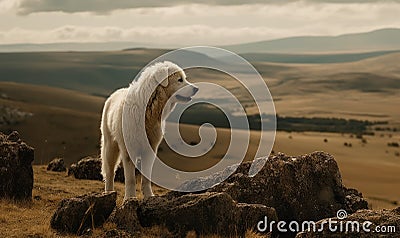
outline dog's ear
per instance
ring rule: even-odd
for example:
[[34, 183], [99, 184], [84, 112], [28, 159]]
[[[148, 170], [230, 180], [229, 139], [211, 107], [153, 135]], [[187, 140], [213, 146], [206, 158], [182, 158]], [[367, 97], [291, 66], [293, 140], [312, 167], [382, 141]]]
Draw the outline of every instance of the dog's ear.
[[167, 87], [169, 82], [168, 83], [168, 78], [169, 74], [168, 71], [168, 67], [160, 67], [154, 74], [154, 76], [155, 80], [159, 83], [164, 87]]

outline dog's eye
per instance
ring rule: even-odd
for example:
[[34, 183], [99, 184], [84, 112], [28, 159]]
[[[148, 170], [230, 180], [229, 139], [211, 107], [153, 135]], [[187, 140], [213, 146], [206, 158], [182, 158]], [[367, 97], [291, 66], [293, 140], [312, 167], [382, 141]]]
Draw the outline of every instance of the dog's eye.
[[183, 78], [179, 78], [178, 81], [179, 82], [183, 82]]

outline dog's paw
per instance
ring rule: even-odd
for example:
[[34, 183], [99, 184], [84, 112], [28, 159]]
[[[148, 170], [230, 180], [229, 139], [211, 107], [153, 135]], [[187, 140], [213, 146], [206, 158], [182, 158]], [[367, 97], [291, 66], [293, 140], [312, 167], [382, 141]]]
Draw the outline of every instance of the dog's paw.
[[154, 197], [155, 195], [154, 196], [153, 192], [149, 192], [151, 193], [145, 193], [144, 196], [145, 199], [150, 197]]

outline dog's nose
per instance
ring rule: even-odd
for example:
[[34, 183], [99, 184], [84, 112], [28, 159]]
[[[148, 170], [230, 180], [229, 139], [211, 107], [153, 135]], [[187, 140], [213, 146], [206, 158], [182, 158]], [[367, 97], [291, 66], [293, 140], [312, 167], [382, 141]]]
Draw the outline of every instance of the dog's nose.
[[199, 88], [195, 86], [193, 86], [193, 93], [196, 94], [198, 92]]

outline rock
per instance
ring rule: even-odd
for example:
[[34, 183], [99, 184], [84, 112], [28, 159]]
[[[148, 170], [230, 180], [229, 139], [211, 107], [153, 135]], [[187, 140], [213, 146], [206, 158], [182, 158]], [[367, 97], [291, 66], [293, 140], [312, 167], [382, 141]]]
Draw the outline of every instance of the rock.
[[[269, 229], [271, 221], [278, 221], [278, 218], [275, 209], [270, 207], [266, 207], [265, 205], [258, 204], [254, 204], [238, 203], [237, 206], [240, 216], [238, 223], [237, 222], [238, 230], [243, 234], [248, 230], [257, 231], [257, 227], [258, 223], [264, 221], [267, 217], [267, 224], [263, 223], [259, 226], [261, 227], [266, 226], [267, 230], [266, 232], [273, 233]], [[272, 227], [275, 229], [275, 226]]]
[[[217, 172], [209, 176], [205, 177], [200, 177], [196, 179], [191, 180], [184, 183], [178, 188], [178, 190], [185, 191], [206, 191], [207, 189], [219, 184], [222, 183], [224, 178], [225, 178], [236, 171], [235, 170], [239, 169], [240, 167], [238, 164], [226, 167], [223, 171], [221, 171]], [[175, 194], [179, 194], [179, 191], [178, 193]]]
[[[68, 171], [68, 175], [73, 175], [75, 178], [80, 179], [97, 180], [102, 181], [103, 179], [101, 172], [101, 166], [102, 162], [100, 158], [96, 158], [90, 157], [89, 156], [82, 159], [76, 163], [71, 165]], [[116, 172], [115, 177], [115, 181], [122, 182], [124, 182], [124, 174], [123, 169], [121, 165], [119, 165]]]
[[101, 173], [101, 159], [98, 158], [86, 157], [79, 161], [75, 164], [72, 164], [69, 170], [68, 174], [72, 174], [75, 178], [80, 179], [96, 180], [100, 180], [101, 181], [103, 179]]
[[0, 197], [5, 197], [15, 199], [26, 199], [30, 200], [32, 198], [33, 178], [33, 174], [32, 163], [34, 159], [34, 149], [21, 141], [17, 132], [12, 132], [8, 137], [0, 132]]
[[[258, 204], [238, 204], [227, 193], [203, 193], [201, 194], [190, 194], [177, 197], [167, 196], [152, 197], [143, 201], [138, 205], [136, 201], [131, 201], [133, 210], [137, 207], [137, 215], [142, 226], [147, 227], [158, 225], [166, 226], [169, 230], [178, 236], [185, 236], [188, 231], [195, 231], [198, 235], [217, 234], [227, 236], [243, 236], [248, 229], [253, 229], [257, 226], [258, 222], [264, 219], [264, 215], [268, 217], [268, 221], [276, 221], [277, 217], [274, 209]], [[127, 220], [119, 220], [119, 223], [126, 224], [131, 224], [131, 217], [127, 216]]]
[[[262, 204], [266, 206], [275, 208], [280, 220], [290, 221], [294, 220], [299, 221], [317, 221], [323, 218], [334, 216], [339, 209], [344, 209], [351, 213], [359, 209], [367, 208], [367, 203], [359, 192], [347, 189], [343, 186], [340, 172], [336, 162], [332, 156], [323, 152], [316, 152], [296, 157], [287, 156], [281, 153], [267, 158], [256, 159], [254, 168], [262, 168], [259, 173], [254, 176], [249, 176], [249, 170], [252, 163], [250, 162], [243, 163], [238, 167], [236, 172], [223, 182], [209, 189], [210, 192], [225, 192], [231, 196], [234, 200], [241, 203], [258, 204]], [[192, 188], [201, 188], [202, 184], [214, 184], [219, 180], [218, 176], [211, 176], [207, 178], [203, 178], [187, 182], [180, 187], [185, 189]], [[232, 167], [226, 169], [231, 171]]]
[[352, 213], [358, 210], [368, 208], [368, 204], [366, 200], [363, 199], [362, 194], [355, 189], [348, 188], [344, 188], [346, 205], [345, 207], [347, 208], [350, 213]]
[[100, 226], [106, 221], [112, 212], [116, 205], [116, 192], [111, 192], [107, 193], [93, 193], [67, 199], [63, 199], [56, 210], [51, 219], [50, 227], [60, 232], [65, 232], [80, 235], [89, 229]]
[[[400, 207], [392, 210], [360, 210], [348, 216], [344, 219], [339, 219], [336, 217], [330, 219], [335, 222], [338, 222], [337, 225], [332, 225], [332, 227], [336, 227], [338, 231], [336, 232], [331, 231], [327, 222], [329, 222], [329, 218], [317, 222], [315, 227], [319, 228], [322, 227], [322, 223], [325, 222], [324, 228], [322, 231], [314, 232], [310, 231], [297, 234], [296, 238], [300, 238], [335, 237], [363, 238], [378, 237], [400, 237]], [[342, 223], [343, 227], [342, 231], [346, 231], [346, 223], [348, 233], [340, 232], [340, 223]], [[375, 229], [379, 226], [380, 231], [386, 228], [385, 232], [377, 232]], [[357, 232], [357, 227], [359, 223], [359, 232]], [[366, 230], [362, 227], [368, 228]], [[390, 231], [389, 229], [394, 229]]]
[[126, 200], [121, 207], [117, 207], [117, 208], [114, 215], [112, 219], [113, 222], [116, 223], [118, 228], [128, 231], [132, 234], [134, 234], [138, 233], [142, 230], [142, 226], [140, 224], [139, 219], [137, 215], [137, 211], [139, 206], [139, 202], [137, 199], [133, 198], [132, 199]]
[[75, 175], [76, 172], [75, 172], [77, 168], [77, 164], [76, 163], [72, 163], [74, 164], [71, 164], [69, 169], [67, 169], [67, 175], [70, 176], [72, 175], [73, 176], [76, 178]]
[[56, 158], [54, 159], [48, 164], [47, 169], [49, 171], [59, 172], [63, 172], [66, 171], [66, 168], [64, 164], [64, 160], [61, 158]]
[[[104, 234], [99, 236], [99, 237], [106, 238], [132, 238], [137, 237], [123, 230], [117, 229], [110, 229], [112, 230], [107, 230]], [[164, 235], [163, 233], [163, 237], [167, 237]], [[153, 236], [148, 236], [151, 237]]]
[[18, 142], [20, 141], [20, 137], [18, 132], [16, 131], [11, 132], [7, 137], [7, 140], [11, 142]]

